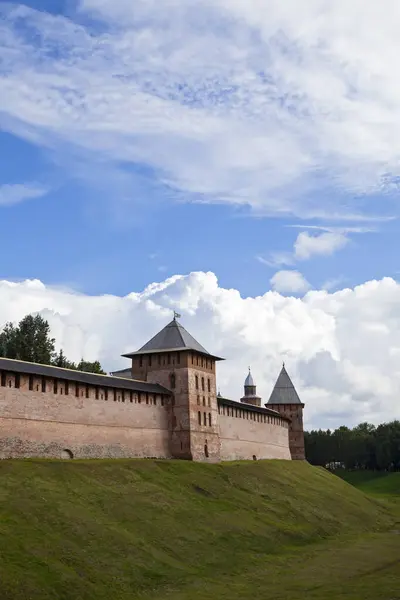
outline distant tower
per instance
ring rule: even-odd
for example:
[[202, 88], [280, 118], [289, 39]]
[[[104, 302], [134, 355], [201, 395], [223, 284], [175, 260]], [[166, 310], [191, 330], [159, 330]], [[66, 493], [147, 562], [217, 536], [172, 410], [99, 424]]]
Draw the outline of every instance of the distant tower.
[[303, 420], [303, 411], [304, 405], [301, 401], [283, 363], [282, 368], [266, 407], [270, 408], [291, 419], [289, 430], [289, 443], [292, 459], [305, 460]]
[[132, 378], [159, 384], [172, 391], [172, 405], [168, 408], [171, 456], [175, 458], [202, 461], [216, 462], [220, 460], [220, 445], [216, 388], [216, 362], [222, 359], [208, 353], [177, 320], [181, 316], [174, 312], [174, 319], [142, 347], [138, 351], [122, 355], [132, 359]]
[[240, 402], [254, 405], [255, 406], [261, 406], [261, 397], [257, 396], [256, 391], [256, 385], [253, 379], [250, 368], [249, 366], [249, 372], [246, 378], [244, 385], [244, 396], [240, 400]]

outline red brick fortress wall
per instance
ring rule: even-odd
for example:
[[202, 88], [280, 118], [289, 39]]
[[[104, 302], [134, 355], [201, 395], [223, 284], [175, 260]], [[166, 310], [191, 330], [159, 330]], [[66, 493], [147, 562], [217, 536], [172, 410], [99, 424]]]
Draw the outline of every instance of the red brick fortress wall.
[[168, 418], [168, 407], [165, 400], [161, 395], [141, 393], [132, 393], [128, 390], [101, 389], [87, 388], [83, 385], [76, 390], [75, 383], [70, 382], [67, 396], [65, 387], [59, 385], [56, 394], [51, 379], [47, 378], [46, 391], [42, 392], [41, 378], [34, 378], [33, 390], [29, 390], [28, 376], [20, 375], [19, 388], [15, 388], [15, 376], [7, 373], [6, 386], [0, 386], [0, 458], [44, 457], [57, 458], [68, 455], [67, 450], [74, 458], [87, 458], [152, 457], [167, 458], [171, 456], [169, 441]]
[[268, 402], [268, 407], [291, 419], [289, 430], [289, 443], [292, 460], [305, 460], [304, 434], [303, 421], [303, 412], [304, 404], [270, 404]]
[[267, 459], [291, 459], [289, 447], [288, 422], [272, 416], [246, 411], [243, 403], [237, 408], [226, 406], [220, 406], [219, 423], [221, 450], [221, 460], [229, 461], [236, 460]]
[[151, 383], [157, 383], [170, 390], [173, 395], [173, 400], [169, 410], [170, 420], [171, 449], [173, 457], [198, 461], [216, 462], [220, 461], [220, 446], [218, 422], [218, 413], [216, 393], [215, 360], [205, 357], [196, 352], [171, 352], [134, 357], [132, 364], [132, 375]]

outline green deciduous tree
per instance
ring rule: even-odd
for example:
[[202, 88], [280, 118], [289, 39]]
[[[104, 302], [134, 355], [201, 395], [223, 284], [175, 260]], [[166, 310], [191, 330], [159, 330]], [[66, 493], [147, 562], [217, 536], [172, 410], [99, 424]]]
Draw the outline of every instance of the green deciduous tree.
[[0, 356], [7, 358], [50, 365], [65, 368], [100, 374], [105, 374], [99, 361], [90, 362], [83, 359], [77, 364], [67, 359], [62, 349], [57, 354], [55, 350], [55, 339], [51, 337], [50, 327], [48, 322], [39, 315], [27, 315], [16, 325], [10, 322], [5, 325], [0, 333]]
[[93, 373], [102, 374], [106, 374], [103, 370], [99, 361], [89, 362], [91, 361], [86, 361], [83, 359], [81, 359], [76, 368], [81, 371], [89, 372]]
[[40, 315], [27, 315], [16, 326], [11, 323], [7, 323], [0, 335], [0, 352], [3, 357], [43, 364], [51, 364], [55, 354], [55, 340], [50, 335], [50, 327], [47, 321], [43, 319]]
[[306, 459], [312, 464], [330, 467], [339, 463], [349, 469], [400, 470], [400, 421], [394, 421], [389, 423], [382, 424], [377, 427], [367, 423], [362, 423], [352, 429], [341, 426], [333, 432], [318, 430], [305, 432]]

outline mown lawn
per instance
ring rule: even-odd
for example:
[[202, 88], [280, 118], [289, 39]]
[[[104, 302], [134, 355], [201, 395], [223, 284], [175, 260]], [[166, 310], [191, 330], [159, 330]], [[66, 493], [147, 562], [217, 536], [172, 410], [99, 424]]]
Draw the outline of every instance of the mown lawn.
[[362, 470], [350, 471], [339, 469], [334, 473], [352, 485], [367, 493], [383, 497], [394, 496], [398, 496], [400, 499], [400, 472], [383, 472]]
[[124, 461], [4, 461], [0, 463], [0, 600], [62, 600], [143, 599], [201, 600], [221, 598], [237, 599], [330, 598], [400, 599], [399, 590], [400, 537], [396, 532], [396, 517], [391, 504], [366, 494], [324, 470], [302, 463], [278, 461], [206, 465], [177, 461], [128, 460]]

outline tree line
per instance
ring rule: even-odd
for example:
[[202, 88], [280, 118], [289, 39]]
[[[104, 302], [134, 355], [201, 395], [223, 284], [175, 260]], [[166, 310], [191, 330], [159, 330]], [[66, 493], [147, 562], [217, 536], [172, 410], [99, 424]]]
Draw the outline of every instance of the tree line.
[[340, 466], [349, 469], [365, 469], [387, 471], [400, 471], [400, 421], [396, 420], [377, 426], [367, 423], [361, 423], [352, 429], [344, 426], [332, 431], [315, 430], [305, 433], [305, 440], [306, 458], [311, 464], [333, 468]]
[[49, 323], [39, 315], [30, 315], [25, 316], [17, 325], [11, 322], [7, 322], [0, 333], [0, 357], [25, 361], [71, 369], [100, 374], [106, 374], [99, 361], [88, 362], [82, 358], [79, 363], [75, 363], [67, 359], [62, 349], [56, 352], [56, 341], [51, 336]]

